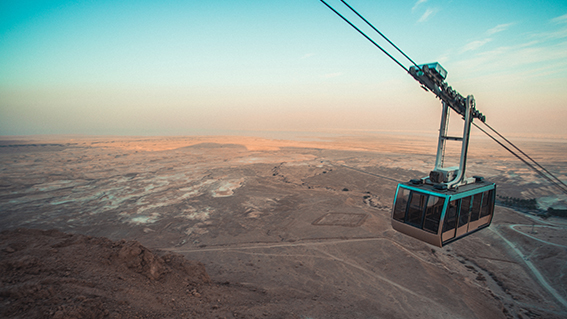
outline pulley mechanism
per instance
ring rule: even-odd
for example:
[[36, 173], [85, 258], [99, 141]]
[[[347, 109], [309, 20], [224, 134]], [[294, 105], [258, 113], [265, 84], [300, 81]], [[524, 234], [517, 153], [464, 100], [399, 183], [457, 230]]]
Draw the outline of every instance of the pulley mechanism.
[[[448, 73], [439, 63], [435, 62], [435, 63], [424, 64], [416, 66], [411, 66], [409, 69], [409, 73], [421, 84], [422, 88], [433, 93], [444, 103], [459, 114], [465, 117], [466, 107], [466, 98], [464, 97], [445, 82]], [[476, 109], [475, 105], [473, 103], [471, 110], [472, 117], [484, 122], [486, 119], [484, 115]]]

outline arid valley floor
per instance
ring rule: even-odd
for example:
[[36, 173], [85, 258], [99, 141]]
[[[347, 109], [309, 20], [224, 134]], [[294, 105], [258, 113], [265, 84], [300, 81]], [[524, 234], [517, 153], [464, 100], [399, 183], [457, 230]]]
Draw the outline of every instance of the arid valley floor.
[[[393, 231], [389, 222], [396, 183], [427, 175], [433, 166], [436, 138], [384, 134], [362, 135], [299, 139], [294, 141], [232, 136], [166, 137], [3, 137], [0, 142], [0, 263], [3, 274], [0, 295], [0, 316], [18, 318], [328, 318], [567, 318], [567, 219], [536, 216], [535, 212], [522, 212], [497, 204], [492, 226], [440, 249]], [[467, 171], [497, 183], [497, 195], [537, 200], [543, 212], [548, 207], [565, 208], [567, 199], [490, 141], [478, 137], [472, 141]], [[567, 142], [526, 140], [517, 144], [565, 182], [567, 173]], [[62, 231], [39, 232], [15, 229], [19, 228]], [[178, 254], [203, 264], [181, 261]], [[140, 258], [133, 267], [129, 255]]]

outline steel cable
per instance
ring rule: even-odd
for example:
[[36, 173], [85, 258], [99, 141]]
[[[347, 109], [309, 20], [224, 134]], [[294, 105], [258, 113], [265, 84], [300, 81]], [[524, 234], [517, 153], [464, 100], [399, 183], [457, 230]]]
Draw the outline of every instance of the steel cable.
[[418, 69], [421, 70], [421, 68], [408, 56], [392, 42], [382, 33], [376, 28], [368, 21], [353, 8], [347, 3], [343, 0], [340, 1], [344, 4], [361, 19], [376, 32], [381, 36], [391, 45], [406, 58]]
[[[539, 170], [533, 165], [527, 161], [517, 154], [512, 150], [499, 141], [494, 137], [480, 127], [474, 123], [472, 123], [472, 124], [505, 149], [537, 173], [558, 188], [563, 192], [567, 194], [567, 188], [565, 188], [560, 184], [555, 181]], [[554, 176], [550, 173], [547, 173], [552, 176]]]
[[371, 38], [358, 28], [346, 18], [338, 12], [332, 7], [323, 0], [319, 0], [324, 4], [331, 10], [340, 17], [352, 27], [378, 48], [385, 54], [389, 57], [402, 68], [407, 72], [405, 73], [409, 73], [409, 70], [397, 60], [392, 56], [384, 49], [373, 40]]
[[542, 166], [529, 156], [507, 139], [498, 132], [496, 130], [486, 123], [484, 123], [486, 126], [500, 137], [513, 147], [523, 155], [533, 162], [534, 164], [543, 170], [549, 175], [557, 182], [561, 184], [567, 189], [567, 185]]

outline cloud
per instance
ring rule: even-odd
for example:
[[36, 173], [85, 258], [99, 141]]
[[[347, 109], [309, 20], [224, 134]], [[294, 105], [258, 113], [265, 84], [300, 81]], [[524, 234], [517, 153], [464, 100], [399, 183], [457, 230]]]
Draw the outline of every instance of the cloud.
[[551, 31], [536, 33], [530, 35], [531, 38], [535, 38], [541, 41], [542, 40], [557, 39], [561, 39], [567, 37], [567, 28], [562, 28], [564, 29], [560, 29]]
[[454, 62], [454, 67], [464, 73], [468, 73], [472, 76], [491, 76], [496, 73], [502, 76], [508, 76], [511, 80], [515, 77], [521, 77], [525, 78], [545, 76], [552, 74], [561, 74], [567, 71], [567, 41], [559, 44], [549, 43], [543, 43], [536, 41], [531, 41], [511, 46], [502, 46], [489, 51], [480, 52], [469, 59]]
[[567, 23], [567, 14], [564, 14], [564, 15], [551, 19], [551, 22], [557, 24], [562, 24]]
[[506, 30], [511, 26], [515, 24], [513, 23], [508, 23], [506, 24], [500, 24], [493, 28], [488, 30], [487, 33], [488, 35], [492, 35]]
[[417, 22], [420, 23], [427, 21], [429, 18], [437, 12], [438, 11], [430, 8], [428, 8], [418, 20]]
[[472, 41], [465, 45], [461, 51], [461, 53], [463, 53], [469, 51], [473, 51], [478, 49], [484, 45], [492, 40], [491, 38], [487, 38], [483, 40]]
[[415, 11], [420, 4], [427, 2], [427, 0], [418, 0], [414, 5], [412, 8], [412, 12]]

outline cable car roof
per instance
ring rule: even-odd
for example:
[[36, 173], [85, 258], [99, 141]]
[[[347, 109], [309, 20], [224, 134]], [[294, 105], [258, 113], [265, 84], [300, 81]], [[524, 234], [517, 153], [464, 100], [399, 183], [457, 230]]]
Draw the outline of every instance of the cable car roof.
[[427, 184], [415, 184], [410, 182], [397, 184], [400, 187], [436, 196], [448, 198], [449, 197], [455, 199], [468, 196], [486, 191], [495, 188], [495, 184], [490, 182], [485, 181], [481, 181], [475, 183], [464, 185], [456, 189], [438, 189], [433, 186], [435, 185]]

